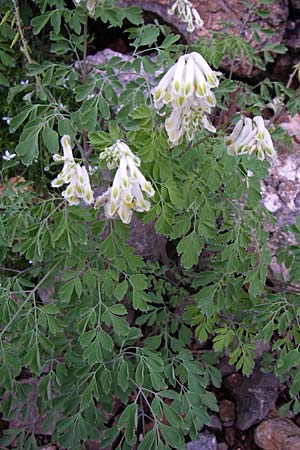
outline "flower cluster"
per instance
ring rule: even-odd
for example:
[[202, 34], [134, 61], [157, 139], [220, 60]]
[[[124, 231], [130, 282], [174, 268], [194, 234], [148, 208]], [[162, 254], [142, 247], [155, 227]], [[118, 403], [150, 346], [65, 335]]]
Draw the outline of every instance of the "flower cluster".
[[133, 210], [140, 212], [148, 211], [150, 208], [150, 202], [144, 196], [145, 193], [147, 197], [152, 197], [155, 193], [151, 183], [147, 181], [139, 169], [140, 163], [140, 159], [134, 155], [128, 146], [123, 142], [118, 140], [114, 145], [108, 148], [102, 153], [100, 157], [106, 160], [108, 168], [114, 168], [118, 167], [111, 187], [96, 199], [95, 207], [99, 207], [105, 204], [105, 215], [109, 218], [113, 218], [119, 216], [123, 223], [129, 224], [133, 214]]
[[187, 24], [187, 32], [193, 32], [196, 28], [198, 29], [203, 27], [203, 21], [200, 16], [197, 10], [193, 7], [192, 3], [188, 0], [176, 0], [170, 9], [168, 9], [168, 14], [173, 15], [177, 12], [179, 17], [183, 22]]
[[261, 116], [257, 116], [252, 119], [248, 118], [241, 118], [235, 126], [230, 136], [226, 137], [224, 141], [229, 155], [236, 156], [246, 154], [250, 155], [254, 154], [259, 160], [263, 160], [267, 157], [274, 159], [276, 154], [271, 137], [268, 131], [265, 127], [263, 118]]
[[159, 109], [166, 105], [172, 107], [172, 112], [165, 124], [169, 139], [172, 144], [176, 144], [180, 143], [185, 135], [189, 141], [193, 139], [195, 132], [201, 125], [209, 131], [215, 132], [215, 128], [211, 124], [207, 116], [211, 113], [212, 109], [216, 104], [216, 99], [212, 89], [217, 87], [219, 83], [218, 77], [220, 73], [212, 70], [204, 58], [198, 52], [193, 52], [189, 54], [180, 56], [176, 64], [172, 66], [152, 92], [154, 99], [154, 108]]
[[68, 135], [64, 135], [61, 140], [61, 142], [63, 149], [63, 156], [57, 154], [53, 155], [54, 161], [61, 162], [65, 162], [62, 170], [56, 178], [51, 182], [51, 186], [56, 188], [60, 187], [64, 184], [70, 184], [62, 193], [62, 196], [67, 200], [70, 205], [78, 205], [82, 199], [87, 204], [92, 204], [94, 200], [94, 196], [91, 187], [88, 174], [86, 168], [79, 165], [80, 164], [75, 163], [70, 142], [70, 138]]

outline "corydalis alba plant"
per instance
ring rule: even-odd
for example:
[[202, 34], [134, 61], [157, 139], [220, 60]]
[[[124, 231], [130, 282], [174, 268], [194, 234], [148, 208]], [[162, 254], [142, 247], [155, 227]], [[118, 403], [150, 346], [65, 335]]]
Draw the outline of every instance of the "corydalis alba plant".
[[176, 64], [171, 67], [161, 80], [158, 85], [152, 92], [154, 99], [154, 108], [159, 109], [166, 105], [173, 108], [172, 113], [165, 123], [166, 129], [170, 142], [175, 145], [181, 142], [185, 134], [188, 140], [192, 140], [197, 129], [201, 126], [210, 131], [215, 133], [215, 129], [210, 123], [208, 117], [216, 103], [216, 99], [212, 89], [217, 87], [219, 83], [218, 77], [220, 73], [212, 70], [204, 58], [198, 52], [193, 52], [189, 54], [180, 56]]
[[264, 120], [261, 116], [257, 116], [252, 119], [248, 118], [241, 118], [235, 126], [230, 136], [225, 138], [224, 141], [227, 148], [227, 153], [232, 156], [237, 156], [245, 154], [254, 155], [260, 160], [263, 160], [267, 157], [274, 159], [276, 154], [270, 134], [264, 124]]
[[183, 22], [187, 24], [187, 31], [192, 32], [196, 29], [202, 28], [204, 23], [199, 14], [197, 10], [194, 8], [192, 3], [188, 0], [176, 0], [172, 7], [168, 9], [168, 14], [173, 15], [177, 12], [179, 17]]
[[61, 140], [61, 144], [63, 148], [63, 155], [54, 154], [53, 157], [54, 161], [59, 162], [64, 162], [63, 170], [58, 175], [51, 183], [51, 186], [56, 188], [60, 187], [64, 184], [70, 184], [62, 193], [62, 196], [67, 200], [70, 205], [76, 205], [80, 204], [80, 200], [82, 200], [87, 204], [91, 205], [94, 201], [94, 197], [89, 178], [86, 168], [79, 165], [80, 164], [75, 163], [70, 142], [70, 135], [64, 135]]
[[108, 168], [113, 168], [118, 167], [111, 187], [96, 199], [95, 208], [105, 205], [105, 214], [107, 218], [114, 218], [118, 215], [123, 223], [129, 224], [132, 219], [133, 211], [144, 212], [150, 209], [150, 202], [144, 196], [151, 197], [156, 194], [150, 182], [146, 180], [144, 176], [139, 169], [140, 164], [140, 160], [137, 156], [133, 154], [129, 147], [123, 142], [118, 140], [114, 145], [108, 148], [101, 154], [100, 158], [106, 160]]

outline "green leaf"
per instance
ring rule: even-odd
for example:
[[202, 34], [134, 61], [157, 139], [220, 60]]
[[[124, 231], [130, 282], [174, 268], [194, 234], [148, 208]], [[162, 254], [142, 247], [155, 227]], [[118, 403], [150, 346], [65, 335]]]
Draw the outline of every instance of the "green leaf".
[[214, 299], [217, 289], [217, 285], [213, 285], [211, 286], [207, 286], [201, 289], [194, 297], [197, 301], [200, 309], [203, 313], [209, 317], [213, 316], [214, 310]]
[[81, 102], [83, 100], [88, 97], [88, 95], [92, 93], [95, 87], [95, 81], [93, 80], [89, 80], [86, 84], [79, 86], [74, 90], [75, 94], [75, 99], [77, 102]]
[[124, 281], [117, 285], [117, 286], [115, 289], [114, 294], [117, 300], [119, 301], [123, 300], [124, 297], [128, 289], [128, 283], [125, 279]]
[[172, 447], [176, 448], [176, 450], [185, 450], [185, 445], [183, 437], [183, 435], [178, 431], [172, 427], [165, 425], [161, 423], [160, 426], [161, 431], [166, 443], [170, 445]]
[[109, 307], [109, 309], [112, 314], [119, 315], [125, 315], [127, 314], [127, 310], [124, 305], [120, 304], [116, 304]]
[[118, 384], [124, 392], [127, 391], [127, 390], [129, 386], [129, 372], [128, 363], [123, 359], [122, 358], [119, 368], [117, 378]]
[[36, 107], [35, 105], [30, 105], [28, 106], [27, 106], [17, 115], [13, 117], [10, 123], [10, 132], [13, 133], [19, 128], [29, 115]]
[[48, 150], [52, 153], [57, 153], [59, 150], [59, 140], [58, 133], [54, 130], [50, 128], [46, 127], [42, 130], [42, 135], [44, 143], [47, 149]]
[[99, 334], [99, 342], [103, 350], [110, 352], [112, 351], [114, 346], [114, 342], [110, 335], [105, 331], [102, 329], [100, 329]]
[[41, 30], [45, 27], [49, 20], [51, 16], [51, 12], [48, 12], [44, 14], [37, 17], [35, 17], [31, 20], [31, 24], [33, 29], [33, 34], [37, 35], [38, 34], [39, 34]]
[[181, 417], [175, 409], [165, 403], [163, 403], [163, 409], [165, 417], [171, 426], [175, 427], [176, 428], [180, 428], [184, 427], [184, 423]]
[[130, 283], [132, 286], [134, 288], [138, 290], [142, 291], [147, 288], [147, 279], [145, 275], [141, 274], [135, 274], [137, 275], [132, 275], [130, 278]]
[[110, 117], [110, 110], [107, 102], [104, 98], [103, 96], [99, 96], [98, 99], [98, 103], [100, 112], [103, 119], [108, 120]]
[[102, 373], [100, 378], [102, 386], [105, 392], [110, 392], [112, 383], [112, 376], [111, 371], [106, 368], [105, 367]]
[[150, 450], [154, 444], [156, 436], [156, 431], [154, 427], [153, 429], [147, 432], [144, 437], [138, 448], [138, 450]]
[[189, 269], [198, 262], [198, 259], [204, 245], [200, 237], [193, 232], [186, 236], [178, 243], [177, 247], [177, 251], [180, 256], [181, 254], [181, 264], [185, 269]]
[[127, 8], [125, 8], [124, 7], [123, 12], [124, 16], [128, 19], [128, 21], [135, 25], [139, 25], [143, 23], [142, 12], [141, 8], [135, 6], [131, 6]]
[[21, 141], [17, 146], [15, 150], [16, 152], [19, 156], [23, 164], [27, 166], [31, 165], [34, 159], [38, 157], [39, 150], [38, 145], [38, 133], [34, 135], [33, 135], [25, 141]]
[[180, 39], [180, 35], [179, 34], [175, 35], [171, 34], [168, 34], [160, 46], [160, 48], [165, 49], [167, 49], [174, 44]]

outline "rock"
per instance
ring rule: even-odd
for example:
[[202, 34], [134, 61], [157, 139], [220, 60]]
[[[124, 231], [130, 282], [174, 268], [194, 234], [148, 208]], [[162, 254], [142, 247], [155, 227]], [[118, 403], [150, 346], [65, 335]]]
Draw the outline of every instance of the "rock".
[[235, 445], [236, 441], [236, 436], [235, 429], [232, 427], [227, 427], [225, 430], [225, 440], [229, 447], [233, 447]]
[[220, 431], [222, 430], [222, 425], [221, 421], [217, 415], [216, 414], [212, 414], [210, 417], [210, 420], [207, 426], [207, 427], [211, 429], [211, 430]]
[[152, 222], [144, 224], [135, 217], [134, 217], [131, 223], [131, 236], [128, 242], [128, 244], [134, 247], [135, 253], [142, 256], [147, 260], [159, 260], [162, 256], [165, 251], [167, 241], [165, 237], [159, 236], [156, 233], [154, 224]]
[[225, 386], [230, 392], [236, 401], [236, 427], [241, 430], [247, 430], [248, 428], [264, 419], [275, 402], [278, 396], [279, 381], [273, 373], [261, 373], [257, 364], [253, 373], [249, 378], [243, 377], [238, 374], [231, 374], [225, 381]]
[[276, 223], [267, 223], [265, 229], [271, 233], [268, 245], [271, 254], [273, 255], [270, 267], [271, 271], [274, 275], [278, 274], [286, 280], [288, 276], [288, 271], [283, 264], [278, 264], [276, 258], [278, 248], [294, 245], [296, 242], [293, 235], [286, 233], [283, 229], [287, 224], [291, 224], [295, 222], [295, 218], [300, 214], [300, 155], [298, 149], [300, 144], [296, 142], [300, 135], [300, 115], [296, 115], [292, 118], [286, 115], [279, 125], [286, 130], [292, 139], [293, 146], [293, 150], [285, 151], [279, 153], [276, 159], [272, 164], [269, 173], [269, 177], [261, 182], [262, 203], [267, 209], [272, 212], [276, 220]]
[[300, 0], [290, 0], [290, 4], [291, 8], [292, 9], [298, 12], [299, 14], [300, 10]]
[[223, 356], [225, 357], [220, 358], [219, 362], [217, 365], [217, 367], [220, 371], [223, 377], [227, 376], [236, 372], [236, 369], [234, 365], [230, 365], [228, 356]]
[[234, 424], [235, 416], [235, 407], [234, 403], [228, 400], [222, 400], [219, 405], [219, 410], [220, 418], [222, 422], [225, 427], [229, 427], [233, 425]]
[[[154, 223], [150, 222], [145, 224], [138, 219], [134, 214], [131, 222], [130, 235], [127, 243], [134, 248], [134, 254], [142, 256], [147, 260], [158, 261], [156, 260], [162, 259], [164, 263], [167, 258], [166, 250], [167, 238], [160, 236], [156, 233]], [[104, 186], [94, 188], [95, 197], [101, 195], [105, 190]], [[104, 240], [110, 232], [109, 224], [107, 224], [102, 236]], [[104, 215], [100, 211], [99, 216], [99, 220], [104, 220]]]
[[[23, 428], [24, 426], [26, 432], [32, 432], [34, 429], [35, 434], [49, 436], [53, 435], [54, 430], [56, 422], [60, 420], [60, 416], [59, 412], [54, 414], [52, 422], [48, 422], [48, 418], [46, 414], [41, 415], [38, 410], [37, 403], [39, 397], [38, 390], [38, 386], [39, 378], [27, 378], [17, 381], [22, 385], [27, 397], [29, 406], [28, 410], [28, 414], [24, 420], [22, 407], [13, 417], [9, 422], [9, 428]], [[47, 426], [45, 425], [47, 422]]]
[[219, 443], [217, 449], [220, 450], [228, 450], [228, 446], [224, 441], [223, 443]]
[[[266, 19], [261, 18], [256, 14], [251, 12], [244, 1], [236, 0], [209, 0], [205, 2], [201, 0], [192, 0], [193, 5], [198, 11], [201, 17], [204, 21], [204, 27], [194, 31], [191, 35], [191, 39], [195, 42], [201, 37], [211, 37], [213, 32], [221, 32], [228, 28], [226, 24], [230, 24], [230, 32], [235, 35], [239, 35], [244, 38], [254, 47], [261, 49], [268, 41], [277, 44], [281, 44], [286, 29], [289, 12], [288, 5], [288, 0], [274, 0], [270, 5], [264, 5], [264, 9], [268, 9], [269, 15]], [[171, 16], [167, 12], [168, 7], [174, 3], [167, 0], [118, 0], [119, 6], [128, 6], [132, 5], [139, 6], [145, 11], [159, 16], [163, 21], [179, 32], [187, 39], [188, 35], [186, 28], [186, 24], [182, 23], [176, 14]], [[233, 60], [222, 61], [221, 68], [244, 77], [251, 77], [253, 73], [252, 67], [250, 67], [246, 58], [241, 56]], [[254, 40], [253, 24], [275, 31], [273, 37], [267, 37], [264, 33], [258, 32], [260, 39], [259, 43]], [[252, 0], [254, 6], [259, 5], [259, 0]]]
[[264, 421], [256, 428], [255, 435], [255, 440], [256, 444], [264, 450], [300, 450], [300, 428], [296, 425], [289, 419], [283, 418], [277, 418]]
[[199, 440], [195, 441], [192, 441], [188, 443], [186, 449], [189, 450], [218, 450], [217, 441], [215, 436], [209, 433], [200, 433], [199, 436]]

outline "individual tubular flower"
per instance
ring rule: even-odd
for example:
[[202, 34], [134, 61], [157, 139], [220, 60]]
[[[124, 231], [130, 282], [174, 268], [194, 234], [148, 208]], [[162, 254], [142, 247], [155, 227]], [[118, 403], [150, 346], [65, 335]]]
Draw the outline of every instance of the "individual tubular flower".
[[57, 188], [65, 184], [70, 184], [62, 193], [62, 196], [67, 200], [70, 205], [78, 205], [82, 199], [87, 204], [92, 204], [94, 200], [94, 196], [91, 187], [88, 174], [86, 168], [79, 165], [80, 164], [75, 163], [70, 142], [70, 138], [68, 135], [64, 135], [61, 140], [61, 142], [63, 149], [63, 156], [57, 154], [53, 155], [54, 161], [61, 162], [65, 162], [62, 170], [55, 179], [51, 181], [51, 186]]
[[179, 17], [183, 22], [187, 24], [187, 31], [192, 32], [196, 29], [202, 28], [204, 23], [199, 14], [197, 10], [193, 8], [193, 4], [188, 0], [176, 0], [172, 7], [168, 9], [168, 14], [173, 15], [177, 12]]
[[258, 159], [264, 160], [266, 156], [271, 158], [275, 158], [276, 154], [271, 137], [268, 131], [265, 127], [263, 119], [261, 116], [257, 116], [252, 119], [248, 118], [243, 118], [238, 121], [229, 137], [226, 137], [224, 141], [229, 155], [233, 156], [237, 156], [245, 154], [255, 154]]
[[212, 70], [203, 57], [197, 51], [192, 53], [180, 56], [176, 64], [171, 67], [161, 80], [158, 85], [152, 92], [154, 99], [154, 105], [156, 109], [160, 109], [165, 104], [176, 108], [190, 105], [191, 101], [197, 106], [201, 107], [201, 101], [206, 101], [214, 106], [215, 102], [214, 95], [211, 90], [219, 85], [218, 77], [220, 73]]
[[105, 215], [109, 218], [114, 218], [118, 215], [123, 223], [127, 224], [131, 222], [133, 211], [144, 212], [150, 210], [150, 203], [145, 196], [152, 197], [155, 193], [151, 183], [147, 181], [139, 169], [140, 163], [140, 159], [134, 155], [126, 144], [119, 140], [115, 144], [104, 151], [100, 157], [108, 162], [108, 166], [112, 167], [118, 165], [112, 185], [109, 189], [96, 199], [95, 208], [105, 205]]
[[263, 118], [261, 116], [257, 116], [252, 120], [255, 124], [257, 129], [257, 133], [255, 137], [256, 145], [256, 153], [257, 157], [261, 160], [265, 159], [265, 156], [269, 157], [273, 160], [276, 156], [276, 152], [274, 148], [273, 143], [269, 131], [265, 127]]

